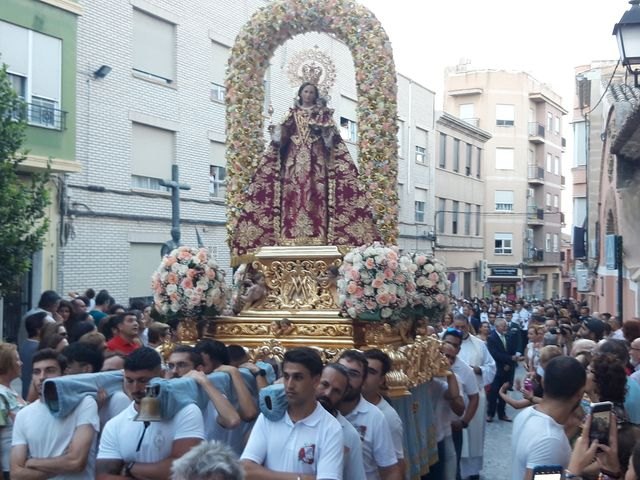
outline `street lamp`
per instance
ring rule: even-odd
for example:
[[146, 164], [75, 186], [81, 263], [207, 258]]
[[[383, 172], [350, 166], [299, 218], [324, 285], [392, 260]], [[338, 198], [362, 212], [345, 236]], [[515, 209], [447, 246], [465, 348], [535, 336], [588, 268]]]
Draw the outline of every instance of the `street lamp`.
[[[623, 66], [627, 68], [628, 72], [634, 76], [635, 86], [638, 87], [638, 76], [640, 72], [640, 43], [640, 0], [630, 0], [631, 8], [625, 12], [619, 22], [614, 26], [613, 35], [616, 35], [618, 46], [620, 53], [620, 60]], [[636, 68], [631, 67], [636, 64]]]

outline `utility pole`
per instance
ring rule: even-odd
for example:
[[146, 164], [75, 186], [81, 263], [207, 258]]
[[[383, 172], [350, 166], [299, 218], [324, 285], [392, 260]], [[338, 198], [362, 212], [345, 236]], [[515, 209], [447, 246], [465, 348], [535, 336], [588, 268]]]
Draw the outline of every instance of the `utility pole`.
[[191, 188], [188, 184], [179, 184], [179, 166], [176, 164], [172, 164], [172, 180], [160, 180], [160, 185], [171, 189], [172, 218], [171, 239], [163, 244], [161, 248], [161, 257], [163, 257], [179, 246], [181, 245], [180, 240], [181, 235], [180, 228], [180, 190], [190, 190]]

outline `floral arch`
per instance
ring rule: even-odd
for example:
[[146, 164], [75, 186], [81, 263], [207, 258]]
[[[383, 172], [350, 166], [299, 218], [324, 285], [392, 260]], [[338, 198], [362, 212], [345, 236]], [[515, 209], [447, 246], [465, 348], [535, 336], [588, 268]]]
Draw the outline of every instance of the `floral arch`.
[[229, 238], [236, 227], [243, 205], [243, 197], [264, 150], [263, 133], [263, 111], [264, 94], [263, 79], [271, 57], [280, 45], [297, 35], [309, 32], [333, 34], [350, 48], [354, 61], [358, 97], [359, 153], [359, 180], [364, 184], [379, 229], [386, 243], [395, 244], [397, 240], [397, 220], [398, 212], [396, 184], [397, 180], [397, 85], [391, 45], [382, 25], [366, 7], [350, 0], [276, 0], [254, 14], [238, 35], [231, 51], [226, 82], [227, 114], [227, 226]]

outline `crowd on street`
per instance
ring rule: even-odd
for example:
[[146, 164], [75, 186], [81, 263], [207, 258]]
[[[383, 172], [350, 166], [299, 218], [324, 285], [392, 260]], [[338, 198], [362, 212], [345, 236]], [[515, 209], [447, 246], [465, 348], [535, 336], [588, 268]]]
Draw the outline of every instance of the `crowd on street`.
[[[192, 346], [180, 345], [167, 350], [177, 325], [160, 322], [150, 304], [118, 305], [108, 292], [90, 290], [63, 298], [55, 291], [42, 292], [38, 306], [26, 313], [20, 324], [18, 343], [0, 343], [0, 454], [4, 479], [111, 479], [122, 478], [195, 480], [290, 479], [400, 480], [408, 477], [409, 467], [401, 418], [385, 395], [385, 378], [393, 363], [383, 350], [344, 350], [333, 362], [324, 364], [316, 348], [304, 347], [288, 349], [282, 361], [253, 362], [243, 345], [230, 345], [205, 337]], [[546, 469], [567, 478], [636, 480], [640, 459], [640, 321], [591, 311], [586, 305], [571, 299], [529, 301], [495, 298], [453, 299], [448, 313], [439, 321], [427, 320], [426, 334], [438, 338], [450, 368], [445, 375], [428, 381], [430, 415], [437, 452], [423, 480], [482, 479], [486, 423], [499, 422], [512, 425], [511, 473], [504, 472], [504, 479], [531, 479]], [[206, 403], [188, 402], [179, 405], [171, 416], [145, 422], [148, 387], [159, 378], [179, 389], [194, 382], [206, 396]], [[45, 396], [50, 381], [66, 394], [58, 403], [68, 405], [70, 398], [78, 398], [64, 414], [57, 413]], [[107, 378], [105, 372], [121, 375], [115, 388], [105, 386], [88, 392], [84, 387]], [[228, 377], [228, 391], [211, 379], [216, 375]], [[519, 412], [513, 419], [507, 415], [506, 404]]]

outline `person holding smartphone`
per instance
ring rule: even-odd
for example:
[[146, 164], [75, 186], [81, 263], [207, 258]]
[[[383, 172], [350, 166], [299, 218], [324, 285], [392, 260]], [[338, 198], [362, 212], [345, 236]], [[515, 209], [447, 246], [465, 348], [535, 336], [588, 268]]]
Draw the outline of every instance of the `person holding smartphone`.
[[526, 408], [515, 418], [512, 435], [512, 480], [533, 479], [533, 468], [540, 465], [560, 465], [564, 468], [568, 467], [571, 457], [571, 448], [563, 426], [569, 419], [574, 409], [578, 407], [583, 396], [586, 382], [586, 372], [578, 361], [569, 357], [561, 356], [552, 359], [547, 365], [543, 380], [544, 396], [539, 404]]

